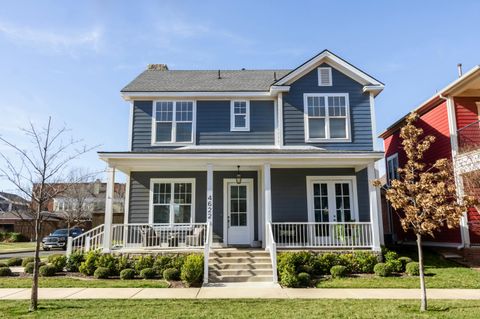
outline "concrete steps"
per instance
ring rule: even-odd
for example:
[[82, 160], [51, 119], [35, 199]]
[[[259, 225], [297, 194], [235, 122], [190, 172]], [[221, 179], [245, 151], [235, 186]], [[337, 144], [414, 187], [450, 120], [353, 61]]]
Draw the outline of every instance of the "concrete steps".
[[269, 253], [263, 250], [231, 249], [219, 249], [211, 252], [209, 259], [209, 282], [214, 283], [227, 283], [250, 282], [273, 282], [273, 272]]

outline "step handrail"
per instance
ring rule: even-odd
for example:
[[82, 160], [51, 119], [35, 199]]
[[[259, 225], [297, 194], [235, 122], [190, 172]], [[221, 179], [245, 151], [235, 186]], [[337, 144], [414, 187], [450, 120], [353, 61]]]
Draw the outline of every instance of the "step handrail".
[[272, 276], [273, 282], [274, 284], [278, 283], [277, 266], [277, 265], [276, 242], [275, 242], [272, 229], [272, 226], [270, 222], [268, 222], [267, 225], [268, 234], [269, 238], [269, 246], [268, 248], [270, 253], [272, 268]]
[[83, 251], [86, 247], [90, 248], [90, 243], [89, 241], [93, 238], [95, 238], [102, 235], [104, 231], [104, 223], [93, 228], [88, 231], [83, 233], [78, 236], [74, 237], [69, 237], [67, 243], [67, 256], [71, 254], [73, 252], [73, 248], [77, 248], [74, 250], [81, 250]]

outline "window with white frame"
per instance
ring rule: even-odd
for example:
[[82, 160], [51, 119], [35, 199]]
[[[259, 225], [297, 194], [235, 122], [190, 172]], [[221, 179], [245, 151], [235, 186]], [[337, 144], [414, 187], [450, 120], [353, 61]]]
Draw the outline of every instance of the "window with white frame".
[[332, 69], [329, 67], [319, 67], [318, 70], [318, 85], [321, 86], [332, 86]]
[[398, 170], [399, 166], [398, 157], [398, 153], [395, 153], [387, 158], [387, 182], [389, 186], [391, 182], [391, 181], [399, 178]]
[[249, 101], [237, 101], [233, 100], [235, 101], [231, 101], [231, 131], [250, 131], [250, 105]]
[[157, 224], [175, 224], [192, 223], [194, 220], [194, 180], [189, 179], [187, 180], [171, 180], [157, 179], [151, 181], [151, 201], [150, 222]]
[[156, 101], [154, 109], [154, 135], [153, 143], [193, 143], [194, 115], [195, 110], [193, 101]]
[[350, 125], [349, 120], [349, 103], [348, 94], [342, 94], [333, 93], [331, 94], [304, 94], [305, 132], [306, 142], [313, 142], [333, 140], [339, 140], [350, 141], [349, 130]]

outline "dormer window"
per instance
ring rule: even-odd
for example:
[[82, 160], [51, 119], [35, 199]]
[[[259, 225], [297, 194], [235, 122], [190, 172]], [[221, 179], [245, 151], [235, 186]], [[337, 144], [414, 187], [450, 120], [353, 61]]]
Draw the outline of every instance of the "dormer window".
[[243, 101], [235, 100], [231, 102], [231, 131], [250, 131], [250, 105], [249, 101]]
[[154, 115], [153, 136], [154, 138], [152, 142], [153, 144], [174, 143], [184, 144], [193, 142], [193, 136], [195, 111], [194, 102], [192, 101], [156, 101], [154, 104]]
[[332, 69], [329, 67], [319, 67], [318, 70], [318, 85], [321, 86], [332, 86]]

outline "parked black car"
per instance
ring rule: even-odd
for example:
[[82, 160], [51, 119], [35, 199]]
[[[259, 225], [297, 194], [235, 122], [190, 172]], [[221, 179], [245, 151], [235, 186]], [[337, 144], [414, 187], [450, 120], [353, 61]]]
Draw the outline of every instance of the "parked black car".
[[67, 246], [67, 242], [68, 236], [72, 237], [76, 237], [83, 233], [83, 230], [77, 227], [73, 227], [68, 233], [68, 229], [58, 229], [51, 233], [47, 236], [42, 239], [43, 250], [47, 251], [53, 248], [60, 248], [66, 250]]

